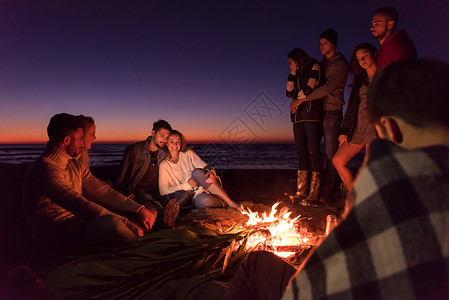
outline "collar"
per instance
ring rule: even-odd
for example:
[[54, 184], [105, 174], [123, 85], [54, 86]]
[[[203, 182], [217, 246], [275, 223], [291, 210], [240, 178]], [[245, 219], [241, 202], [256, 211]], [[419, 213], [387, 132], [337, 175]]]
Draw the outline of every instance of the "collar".
[[54, 165], [62, 168], [65, 169], [70, 159], [71, 160], [75, 158], [63, 152], [49, 142], [48, 142], [45, 150], [44, 151], [43, 156], [46, 160]]

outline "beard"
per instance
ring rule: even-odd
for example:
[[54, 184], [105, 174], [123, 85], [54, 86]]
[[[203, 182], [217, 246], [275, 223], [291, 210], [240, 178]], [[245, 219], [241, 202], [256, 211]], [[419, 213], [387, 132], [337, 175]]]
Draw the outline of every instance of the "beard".
[[386, 35], [387, 37], [387, 32], [385, 29], [384, 31], [375, 33], [373, 32], [372, 31], [373, 36], [375, 39], [380, 41], [381, 40], [385, 39]]

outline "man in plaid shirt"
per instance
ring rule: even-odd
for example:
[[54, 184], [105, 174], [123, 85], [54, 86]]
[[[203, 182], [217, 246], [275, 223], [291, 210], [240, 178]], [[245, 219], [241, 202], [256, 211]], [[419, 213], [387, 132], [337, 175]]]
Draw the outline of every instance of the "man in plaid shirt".
[[[360, 171], [347, 206], [352, 206], [346, 218], [317, 249], [305, 266], [291, 279], [285, 294], [284, 290], [288, 283], [285, 277], [292, 274], [292, 269], [285, 263], [272, 263], [278, 259], [266, 253], [251, 255], [237, 274], [225, 299], [231, 299], [239, 293], [247, 299], [375, 299], [449, 299], [449, 119], [447, 115], [449, 108], [449, 65], [441, 61], [429, 60], [414, 60], [392, 62], [374, 80], [370, 87], [368, 97], [368, 111], [382, 140], [377, 140], [370, 145], [368, 162]], [[267, 276], [267, 272], [261, 273], [260, 269], [266, 269], [268, 264], [280, 276]]]

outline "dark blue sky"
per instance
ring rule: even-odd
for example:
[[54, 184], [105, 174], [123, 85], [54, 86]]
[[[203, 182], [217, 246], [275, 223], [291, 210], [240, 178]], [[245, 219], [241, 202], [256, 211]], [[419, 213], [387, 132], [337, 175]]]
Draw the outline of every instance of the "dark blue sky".
[[159, 1], [132, 1], [0, 0], [0, 142], [15, 142], [46, 141], [45, 129], [49, 119], [53, 114], [61, 112], [90, 115], [96, 120], [98, 141], [124, 140], [131, 141], [147, 137], [153, 120], [164, 118], [186, 135], [188, 140], [229, 141], [232, 132], [237, 141], [293, 141], [288, 113], [289, 101], [285, 96], [285, 86], [288, 73], [287, 52], [296, 47], [303, 48], [308, 54], [320, 60], [318, 35], [331, 26], [340, 33], [338, 49], [349, 59], [352, 49], [361, 42], [370, 42], [378, 46], [369, 31], [373, 10], [383, 6], [394, 5], [400, 13], [398, 29], [405, 28], [415, 43], [419, 57], [433, 57], [449, 61], [449, 0], [409, 1], [289, 1], [278, 3], [271, 1], [174, 1], [163, 3]]

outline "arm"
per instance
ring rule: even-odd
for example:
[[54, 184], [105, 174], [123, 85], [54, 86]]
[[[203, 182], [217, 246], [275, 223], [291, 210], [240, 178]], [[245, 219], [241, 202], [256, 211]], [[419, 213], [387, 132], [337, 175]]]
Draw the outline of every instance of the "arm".
[[41, 182], [45, 195], [54, 202], [63, 208], [77, 216], [87, 220], [104, 215], [115, 215], [125, 222], [126, 219], [109, 211], [103, 207], [95, 203], [88, 200], [72, 187], [65, 177], [65, 174], [59, 170], [44, 163], [44, 171], [40, 178], [42, 178]]
[[350, 128], [354, 119], [355, 114], [357, 114], [358, 107], [357, 106], [359, 94], [359, 90], [362, 84], [362, 79], [355, 79], [351, 93], [345, 113], [344, 117], [340, 126], [339, 134], [348, 136]]
[[140, 209], [141, 205], [131, 200], [113, 189], [108, 185], [98, 179], [89, 171], [83, 178], [83, 194], [85, 194], [87, 198], [109, 209], [120, 210], [126, 212], [136, 213]]
[[307, 84], [298, 94], [298, 98], [304, 98], [310, 94], [315, 88], [318, 85], [320, 77], [320, 65], [317, 63], [315, 63], [312, 68], [310, 72]]
[[287, 83], [286, 96], [289, 98], [296, 98], [297, 96], [297, 91], [295, 91], [295, 84], [297, 80], [298, 77], [295, 71], [294, 73], [296, 74], [292, 74], [293, 72], [290, 74], [289, 74]]
[[306, 101], [310, 101], [320, 99], [328, 95], [333, 91], [339, 88], [344, 89], [349, 71], [349, 67], [344, 61], [339, 60], [330, 64], [326, 73], [326, 79], [325, 83], [321, 86], [317, 88], [306, 97]]
[[307, 85], [298, 93], [297, 98], [293, 99], [290, 107], [293, 114], [296, 110], [297, 110], [298, 106], [302, 104], [305, 100], [307, 95], [309, 95], [319, 83], [320, 75], [320, 65], [317, 63], [315, 63], [310, 71], [307, 83]]
[[181, 190], [190, 191], [191, 187], [188, 182], [183, 183], [178, 185], [173, 185], [175, 174], [173, 174], [173, 170], [171, 169], [169, 164], [167, 161], [163, 161], [159, 166], [159, 173], [158, 177], [159, 189], [161, 195], [167, 195], [174, 192]]

